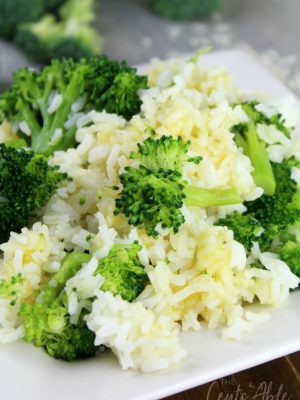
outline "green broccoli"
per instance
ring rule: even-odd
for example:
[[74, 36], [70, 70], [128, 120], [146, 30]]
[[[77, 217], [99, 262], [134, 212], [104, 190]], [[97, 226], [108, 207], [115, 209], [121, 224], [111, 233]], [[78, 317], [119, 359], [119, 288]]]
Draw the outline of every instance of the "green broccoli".
[[73, 58], [75, 61], [85, 57], [87, 58], [91, 56], [100, 54], [102, 49], [102, 39], [94, 28], [87, 25], [74, 24], [73, 21], [68, 21], [64, 26], [62, 31], [59, 37], [54, 38], [55, 40], [51, 41], [49, 40], [47, 44], [48, 49], [49, 59], [54, 59], [52, 58], [61, 59], [67, 57]]
[[27, 144], [25, 140], [23, 139], [13, 139], [11, 140], [7, 140], [4, 142], [5, 146], [10, 147], [17, 149], [26, 148], [27, 146]]
[[269, 250], [273, 251], [271, 247], [274, 239], [285, 233], [288, 227], [297, 223], [300, 219], [300, 192], [295, 181], [291, 177], [291, 171], [293, 166], [299, 166], [299, 163], [293, 158], [284, 161], [280, 164], [272, 163], [276, 185], [275, 194], [272, 196], [264, 195], [256, 200], [247, 203], [247, 212], [242, 215], [236, 212], [223, 219], [217, 220], [216, 225], [225, 225], [234, 232], [235, 239], [241, 242], [249, 252], [250, 251], [253, 241], [257, 241], [263, 251]]
[[180, 136], [176, 139], [170, 136], [163, 136], [159, 139], [153, 139], [151, 136], [142, 143], [138, 143], [138, 152], [131, 152], [130, 157], [132, 159], [138, 159], [143, 166], [152, 171], [158, 172], [160, 169], [169, 170], [174, 170], [182, 174], [183, 170], [183, 166], [185, 162], [192, 162], [198, 165], [203, 158], [199, 156], [191, 157], [187, 155], [191, 142], [187, 141], [185, 144]]
[[95, 0], [84, 0], [86, 1], [78, 0], [66, 0], [59, 10], [59, 15], [62, 21], [72, 20], [79, 21], [82, 23], [90, 23], [95, 20], [94, 6]]
[[120, 295], [125, 300], [130, 302], [136, 298], [143, 290], [148, 280], [148, 278], [143, 266], [139, 261], [138, 254], [143, 247], [137, 243], [132, 244], [126, 245], [114, 244], [108, 256], [100, 260], [98, 267], [95, 273], [101, 274], [105, 279], [105, 280], [101, 287], [101, 290], [111, 292], [115, 295]]
[[184, 0], [186, 1], [178, 0], [147, 0], [147, 4], [152, 11], [164, 17], [177, 20], [181, 20], [195, 18], [205, 16], [209, 14], [218, 9], [221, 3], [221, 0]]
[[57, 297], [63, 290], [67, 281], [75, 275], [82, 267], [82, 265], [87, 263], [90, 261], [91, 257], [89, 254], [80, 252], [72, 252], [67, 254], [62, 263], [60, 268], [51, 278], [50, 282], [46, 286], [47, 289], [54, 292]]
[[87, 310], [82, 310], [77, 323], [72, 325], [68, 312], [64, 290], [66, 282], [76, 274], [81, 269], [82, 265], [90, 260], [91, 256], [85, 253], [74, 252], [68, 254], [62, 262], [61, 267], [51, 278], [39, 295], [39, 299], [33, 304], [24, 304], [21, 306], [20, 315], [23, 321], [23, 325], [25, 333], [24, 340], [27, 342], [32, 342], [38, 347], [44, 347], [49, 355], [55, 358], [70, 361], [81, 358], [93, 357], [98, 349], [94, 344], [95, 335], [87, 328], [84, 319]]
[[[72, 323], [68, 311], [66, 294], [64, 290], [67, 281], [71, 278], [81, 269], [82, 265], [90, 261], [91, 255], [74, 251], [65, 257], [59, 270], [50, 279], [34, 304], [22, 304], [20, 312], [25, 333], [24, 340], [28, 342], [32, 342], [38, 347], [44, 347], [49, 355], [55, 358], [71, 361], [81, 358], [91, 357], [97, 352], [98, 347], [94, 345], [95, 335], [87, 328], [84, 317], [88, 311], [83, 307], [76, 324]], [[115, 244], [107, 256], [100, 260], [94, 275], [100, 274], [106, 279], [100, 289], [105, 291], [109, 290], [115, 295], [119, 294], [124, 300], [131, 301], [135, 299], [144, 288], [148, 280], [147, 275], [138, 258], [138, 252], [142, 249], [138, 243], [124, 245]], [[1, 282], [0, 284], [0, 296], [1, 294]]]
[[294, 239], [290, 239], [281, 245], [277, 250], [282, 260], [287, 263], [292, 272], [300, 278], [300, 243], [299, 243]]
[[209, 207], [233, 204], [243, 202], [235, 189], [222, 190], [212, 189], [204, 189], [187, 185], [186, 181], [182, 178], [183, 162], [189, 162], [200, 163], [200, 157], [188, 157], [186, 154], [191, 143], [183, 143], [181, 137], [175, 138], [163, 136], [155, 140], [151, 138], [146, 139], [143, 143], [138, 145], [138, 153], [132, 153], [131, 158], [140, 160], [141, 164], [138, 168], [128, 166], [120, 176], [123, 188], [116, 201], [115, 215], [122, 213], [128, 218], [129, 224], [145, 228], [148, 235], [156, 238], [158, 234], [156, 227], [159, 223], [164, 228], [170, 228], [176, 233], [184, 221], [184, 217], [181, 211], [184, 201], [187, 205], [201, 207]]
[[[115, 295], [119, 294], [125, 301], [132, 301], [139, 295], [144, 288], [148, 280], [147, 275], [142, 264], [139, 260], [138, 255], [142, 248], [142, 246], [136, 242], [124, 245], [120, 244], [114, 244], [107, 256], [99, 260], [98, 266], [94, 274], [100, 274], [106, 279], [100, 289], [104, 291], [110, 291]], [[81, 269], [82, 265], [88, 263], [92, 257], [90, 254], [79, 252], [71, 252], [65, 257], [59, 270], [51, 278], [46, 286], [47, 294], [52, 293], [53, 297], [57, 297], [63, 290], [67, 281], [71, 278]]]
[[59, 10], [60, 19], [53, 15], [48, 14], [36, 22], [28, 22], [20, 25], [15, 40], [17, 45], [24, 50], [29, 57], [36, 61], [45, 63], [53, 59], [67, 58], [70, 57], [77, 60], [83, 57], [88, 57], [100, 54], [102, 45], [102, 40], [98, 33], [90, 24], [95, 17], [93, 10], [94, 4], [94, 0], [69, 0]]
[[253, 215], [260, 223], [264, 230], [259, 240], [262, 249], [267, 249], [271, 244], [275, 237], [276, 237], [286, 230], [289, 225], [293, 225], [300, 220], [300, 210], [299, 191], [297, 187], [297, 183], [291, 178], [291, 171], [293, 166], [300, 165], [293, 157], [288, 160], [284, 160], [281, 164], [276, 163], [272, 163], [272, 167], [274, 174], [276, 185], [276, 190], [273, 196], [264, 195], [252, 202], [247, 203], [247, 212]]
[[103, 103], [102, 107], [108, 112], [123, 115], [126, 119], [130, 119], [133, 115], [138, 113], [140, 108], [140, 101], [137, 102], [136, 95], [138, 89], [145, 87], [140, 79], [136, 74], [134, 70], [124, 70], [119, 73], [115, 78], [112, 84], [107, 91], [103, 94], [102, 98], [94, 99], [99, 104]]
[[49, 49], [49, 45], [58, 38], [60, 39], [62, 34], [62, 27], [61, 23], [59, 23], [54, 15], [47, 14], [39, 20], [35, 22], [27, 22], [20, 25], [17, 32], [15, 39], [16, 45], [22, 49], [26, 54], [30, 58], [35, 61], [40, 63], [44, 63], [48, 62], [51, 58]]
[[37, 21], [45, 12], [51, 11], [55, 11], [65, 0], [0, 0], [0, 14], [1, 18], [0, 31], [0, 37], [11, 38], [15, 35], [17, 27], [21, 24], [25, 22]]
[[[74, 110], [74, 105], [79, 99], [82, 104], [81, 110], [86, 112], [93, 109], [116, 113], [128, 119], [139, 112], [141, 101], [137, 90], [147, 87], [147, 77], [136, 75], [136, 70], [130, 67], [124, 62], [112, 61], [103, 56], [87, 59], [81, 59], [78, 63], [68, 58], [61, 61], [54, 60], [51, 65], [44, 68], [39, 72], [26, 68], [20, 70], [15, 73], [13, 86], [0, 97], [0, 116], [21, 127], [25, 125], [31, 136], [24, 136], [30, 146], [35, 152], [50, 155], [56, 150], [65, 150], [75, 145], [76, 122], [72, 117], [79, 109]], [[54, 109], [50, 109], [55, 98], [58, 102]]]
[[257, 219], [251, 214], [241, 214], [236, 211], [235, 212], [225, 217], [218, 220], [215, 225], [222, 226], [226, 226], [234, 232], [234, 239], [244, 245], [244, 246], [249, 253], [251, 249], [253, 244], [253, 242], [259, 241], [259, 237], [262, 233], [263, 229], [261, 225]]
[[85, 323], [84, 318], [85, 312], [81, 313], [78, 323], [74, 326], [70, 321], [67, 308], [64, 304], [61, 297], [53, 298], [50, 291], [50, 295], [44, 294], [44, 298], [42, 303], [37, 302], [32, 305], [28, 304], [22, 304], [20, 312], [20, 316], [23, 320], [23, 325], [25, 333], [24, 340], [27, 342], [32, 342], [38, 347], [44, 347], [49, 355], [55, 358], [70, 361], [81, 358], [93, 357], [98, 349], [94, 344], [95, 334], [88, 329]]
[[67, 178], [67, 175], [58, 171], [58, 167], [53, 167], [49, 166], [46, 159], [41, 155], [37, 155], [31, 151], [27, 151], [22, 149], [18, 150], [12, 147], [8, 147], [4, 144], [0, 144], [0, 218], [1, 222], [0, 229], [0, 243], [7, 241], [11, 231], [19, 232], [23, 227], [27, 226], [36, 215], [37, 211], [42, 208], [56, 191], [59, 183]]
[[[233, 126], [232, 131], [235, 135], [235, 140], [238, 146], [242, 148], [244, 152], [250, 159], [254, 170], [252, 174], [255, 182], [259, 186], [263, 188], [266, 195], [274, 195], [276, 185], [270, 161], [266, 148], [265, 143], [259, 139], [257, 132], [257, 124], [267, 124], [272, 123], [264, 115], [255, 108], [258, 103], [254, 101], [240, 104], [242, 108], [249, 118], [249, 122]], [[281, 119], [278, 120], [274, 118], [274, 122], [281, 124]]]

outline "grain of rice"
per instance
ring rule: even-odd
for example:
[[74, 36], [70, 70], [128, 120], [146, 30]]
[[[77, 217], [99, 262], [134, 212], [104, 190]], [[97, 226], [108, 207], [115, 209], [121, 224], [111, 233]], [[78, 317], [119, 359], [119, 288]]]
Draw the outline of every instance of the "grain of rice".
[[22, 121], [19, 123], [19, 127], [20, 129], [26, 136], [30, 137], [31, 135], [31, 131], [26, 121]]
[[52, 146], [56, 145], [62, 137], [63, 135], [63, 130], [60, 128], [56, 128], [54, 132], [52, 137], [49, 143]]
[[87, 96], [85, 95], [81, 96], [80, 96], [75, 103], [73, 103], [71, 107], [71, 111], [74, 113], [78, 113], [83, 107], [85, 104], [87, 100]]
[[63, 102], [63, 98], [61, 94], [57, 93], [53, 96], [54, 97], [48, 100], [50, 100], [49, 105], [47, 109], [47, 112], [50, 114], [52, 114], [56, 112], [62, 103]]

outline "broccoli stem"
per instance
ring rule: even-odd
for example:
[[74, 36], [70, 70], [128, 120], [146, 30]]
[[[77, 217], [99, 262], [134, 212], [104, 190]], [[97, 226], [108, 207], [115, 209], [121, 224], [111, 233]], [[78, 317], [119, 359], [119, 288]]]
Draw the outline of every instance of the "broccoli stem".
[[267, 151], [265, 145], [258, 137], [255, 125], [252, 121], [247, 124], [247, 128], [245, 133], [246, 139], [245, 141], [239, 134], [236, 139], [237, 143], [243, 148], [244, 152], [250, 159], [254, 169], [252, 175], [256, 184], [264, 189], [264, 193], [267, 195], [274, 195], [276, 187], [276, 184], [272, 168]]
[[25, 140], [23, 139], [11, 139], [13, 140], [9, 140], [5, 141], [5, 145], [8, 147], [13, 147], [11, 148], [19, 149], [23, 147], [27, 147], [27, 144]]
[[55, 290], [56, 294], [58, 294], [62, 291], [64, 287], [66, 282], [71, 278], [81, 269], [82, 265], [87, 263], [91, 260], [91, 255], [89, 254], [78, 252], [72, 252], [65, 257], [59, 270], [54, 276], [53, 278], [56, 283]]
[[82, 70], [78, 69], [73, 75], [71, 80], [67, 86], [65, 91], [64, 100], [59, 108], [59, 112], [55, 113], [55, 117], [53, 121], [52, 128], [52, 132], [57, 128], [62, 127], [67, 119], [72, 107], [73, 103], [79, 98], [82, 93], [83, 85], [82, 74]]
[[41, 129], [41, 127], [37, 121], [34, 112], [30, 110], [30, 109], [23, 101], [19, 100], [17, 104], [17, 107], [20, 113], [20, 116], [21, 114], [24, 122], [25, 120], [30, 130], [32, 137], [36, 136], [40, 133]]
[[238, 192], [234, 189], [228, 189], [224, 190], [216, 189], [208, 189], [200, 188], [192, 186], [187, 186], [184, 190], [186, 197], [184, 201], [187, 205], [191, 206], [195, 206], [205, 208], [209, 207], [218, 206], [228, 205], [241, 203], [243, 201], [240, 196]]
[[[78, 74], [74, 74], [74, 77], [69, 84], [66, 89], [63, 102], [53, 117], [51, 113], [50, 115], [47, 115], [43, 129], [35, 134], [32, 134], [32, 138], [31, 147], [35, 152], [47, 155], [52, 153], [54, 149], [59, 150], [59, 143], [51, 143], [51, 139], [56, 129], [63, 129], [65, 122], [70, 114], [73, 103], [78, 99], [82, 91], [82, 85], [78, 84], [79, 80]], [[76, 130], [76, 126], [64, 133], [63, 142], [63, 147], [73, 147], [75, 141], [74, 134]], [[62, 141], [58, 138], [58, 142]]]

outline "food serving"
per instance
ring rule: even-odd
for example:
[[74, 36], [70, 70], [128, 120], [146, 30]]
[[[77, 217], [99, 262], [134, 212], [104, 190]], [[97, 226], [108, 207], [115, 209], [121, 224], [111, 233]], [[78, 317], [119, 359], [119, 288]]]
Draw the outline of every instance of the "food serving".
[[[298, 116], [297, 107], [289, 100], [272, 100], [261, 94], [246, 93], [234, 86], [231, 76], [221, 67], [203, 68], [201, 53], [186, 61], [154, 61], [146, 77], [123, 62], [112, 61], [103, 56], [76, 62], [69, 60], [56, 61], [38, 72], [26, 69], [16, 72], [12, 87], [2, 94], [0, 101], [0, 216], [1, 220], [0, 235], [0, 342], [4, 344], [22, 339], [44, 349], [52, 357], [69, 361], [92, 356], [111, 349], [124, 369], [130, 368], [147, 372], [163, 369], [179, 362], [187, 354], [180, 342], [180, 331], [197, 330], [201, 343], [201, 326], [219, 330], [224, 340], [241, 340], [259, 324], [267, 320], [275, 307], [282, 306], [292, 290], [299, 286], [300, 154], [300, 149], [294, 130]], [[262, 306], [253, 310], [251, 304]]]

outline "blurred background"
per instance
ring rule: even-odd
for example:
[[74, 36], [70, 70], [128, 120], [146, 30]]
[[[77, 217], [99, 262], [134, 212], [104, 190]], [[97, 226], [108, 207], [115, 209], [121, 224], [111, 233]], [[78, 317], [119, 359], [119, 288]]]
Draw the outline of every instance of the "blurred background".
[[[103, 53], [114, 59], [125, 59], [131, 64], [135, 65], [148, 62], [153, 57], [165, 58], [195, 52], [200, 48], [210, 46], [215, 50], [230, 48], [240, 48], [253, 53], [286, 84], [300, 96], [300, 58], [299, 49], [300, 27], [299, 20], [300, 0], [132, 0], [0, 0], [0, 89], [8, 85], [14, 70], [23, 66], [45, 64], [52, 58], [67, 55], [77, 56]], [[33, 22], [27, 22], [31, 18]]]

